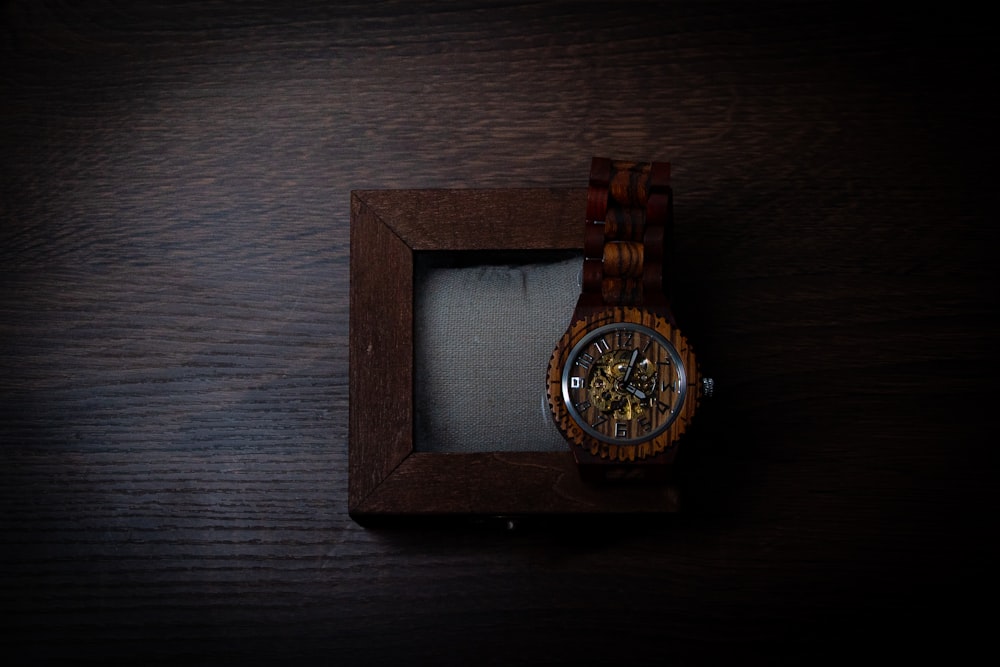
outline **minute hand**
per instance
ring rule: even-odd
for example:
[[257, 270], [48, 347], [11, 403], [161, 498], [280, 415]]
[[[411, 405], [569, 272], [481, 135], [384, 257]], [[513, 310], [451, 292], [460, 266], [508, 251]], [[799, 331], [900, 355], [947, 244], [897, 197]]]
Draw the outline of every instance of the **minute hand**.
[[622, 382], [623, 385], [627, 386], [630, 380], [635, 368], [637, 358], [639, 353], [638, 349], [634, 349], [631, 356], [629, 364]]

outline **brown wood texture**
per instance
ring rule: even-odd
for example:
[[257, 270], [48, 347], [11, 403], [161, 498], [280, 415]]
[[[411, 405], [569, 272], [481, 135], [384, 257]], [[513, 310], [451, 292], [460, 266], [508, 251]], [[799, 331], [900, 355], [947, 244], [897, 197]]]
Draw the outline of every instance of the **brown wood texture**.
[[642, 243], [612, 241], [604, 245], [602, 262], [604, 266], [605, 275], [613, 277], [638, 278], [642, 276], [643, 248]]
[[349, 504], [358, 507], [411, 452], [413, 447], [413, 252], [394, 231], [380, 220], [376, 211], [362, 199], [352, 197], [350, 260], [350, 320], [349, 394], [353, 399], [349, 407], [349, 437], [354, 445], [349, 450]]
[[[371, 525], [399, 527], [411, 522], [414, 514], [441, 519], [452, 516], [451, 525], [456, 525], [453, 514], [471, 515], [477, 523], [492, 522], [502, 525], [538, 524], [557, 528], [561, 524], [580, 525], [580, 515], [586, 513], [602, 518], [588, 518], [596, 525], [610, 521], [627, 523], [639, 517], [672, 511], [680, 502], [675, 485], [619, 485], [614, 492], [598, 493], [592, 484], [583, 482], [571, 455], [551, 452], [500, 452], [484, 454], [434, 454], [419, 452], [410, 455], [383, 483], [377, 492], [366, 498], [360, 511]], [[417, 509], [407, 509], [406, 521], [392, 515], [397, 509], [408, 505]], [[538, 496], [527, 501], [522, 497], [525, 492]]]
[[[992, 22], [946, 5], [924, 11], [839, 3], [625, 3], [45, 3], [12, 0], [0, 9], [0, 637], [8, 663], [533, 664], [902, 661], [916, 657], [961, 664], [991, 645], [995, 574], [996, 454], [994, 429], [998, 231], [994, 190], [996, 136]], [[671, 162], [674, 199], [673, 311], [718, 389], [691, 429], [706, 446], [685, 452], [684, 510], [666, 520], [526, 521], [510, 532], [502, 522], [364, 529], [348, 517], [350, 190], [582, 188], [593, 155]], [[417, 205], [408, 210], [416, 237], [447, 245], [460, 231], [420, 217]], [[522, 470], [551, 486], [576, 483], [543, 460]], [[386, 256], [386, 299], [408, 280], [399, 257]], [[547, 218], [527, 199], [509, 203], [527, 228]], [[424, 459], [409, 456], [397, 479], [420, 475]], [[485, 457], [481, 481], [489, 481], [503, 457]], [[436, 467], [440, 493], [463, 493]], [[453, 220], [469, 203], [456, 195]]]
[[665, 244], [672, 242], [670, 175], [669, 163], [633, 162], [596, 157], [592, 161], [588, 180], [587, 225], [584, 235], [584, 252], [583, 291], [610, 305], [663, 306], [665, 301], [664, 268]]

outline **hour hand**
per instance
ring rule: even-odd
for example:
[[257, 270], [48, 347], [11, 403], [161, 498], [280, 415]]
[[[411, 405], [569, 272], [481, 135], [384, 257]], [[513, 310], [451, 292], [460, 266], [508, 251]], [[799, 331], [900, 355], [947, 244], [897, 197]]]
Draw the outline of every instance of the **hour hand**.
[[626, 384], [623, 388], [627, 392], [642, 401], [646, 400], [649, 396], [639, 389], [630, 385]]

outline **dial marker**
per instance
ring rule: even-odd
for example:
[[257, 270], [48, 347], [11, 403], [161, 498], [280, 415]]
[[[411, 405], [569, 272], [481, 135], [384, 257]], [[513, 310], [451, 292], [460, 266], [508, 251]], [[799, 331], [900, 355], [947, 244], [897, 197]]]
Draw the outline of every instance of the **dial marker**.
[[633, 330], [620, 329], [615, 331], [615, 347], [618, 349], [627, 349], [631, 347], [634, 334]]
[[648, 356], [648, 351], [653, 342], [654, 339], [651, 337], [647, 339], [647, 340], [641, 351], [643, 355]]

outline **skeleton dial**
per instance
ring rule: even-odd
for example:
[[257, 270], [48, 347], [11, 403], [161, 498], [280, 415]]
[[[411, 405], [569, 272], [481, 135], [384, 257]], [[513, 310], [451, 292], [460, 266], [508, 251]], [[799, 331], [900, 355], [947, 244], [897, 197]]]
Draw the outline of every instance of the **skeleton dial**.
[[563, 368], [561, 386], [563, 399], [570, 415], [584, 432], [603, 442], [626, 445], [647, 441], [661, 433], [674, 421], [684, 401], [687, 382], [683, 363], [673, 344], [657, 331], [635, 323], [619, 322], [600, 327], [586, 334], [572, 349]]

